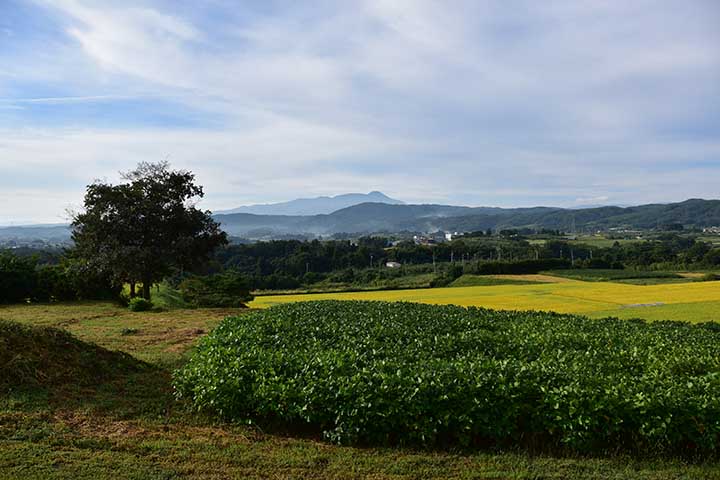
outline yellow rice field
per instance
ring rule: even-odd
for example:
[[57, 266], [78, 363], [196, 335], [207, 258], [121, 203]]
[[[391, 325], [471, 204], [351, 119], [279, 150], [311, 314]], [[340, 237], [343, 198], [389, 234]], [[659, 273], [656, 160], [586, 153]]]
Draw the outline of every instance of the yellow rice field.
[[637, 317], [655, 320], [663, 319], [697, 321], [720, 320], [720, 282], [705, 282], [647, 285], [634, 285], [604, 282], [564, 281], [565, 282], [523, 285], [474, 286], [466, 287], [317, 294], [263, 296], [256, 298], [249, 306], [262, 309], [280, 303], [328, 299], [404, 301], [438, 304], [453, 304], [465, 306], [479, 306], [498, 309], [522, 309], [547, 310], [565, 313], [579, 313], [592, 316], [609, 315], [627, 318]]

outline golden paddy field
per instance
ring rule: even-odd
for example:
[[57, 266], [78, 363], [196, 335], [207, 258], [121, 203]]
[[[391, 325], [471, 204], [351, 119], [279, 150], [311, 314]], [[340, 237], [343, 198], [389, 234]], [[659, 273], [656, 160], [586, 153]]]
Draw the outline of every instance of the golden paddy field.
[[563, 279], [563, 281], [521, 285], [476, 286], [466, 287], [334, 293], [258, 296], [249, 306], [256, 308], [263, 308], [282, 303], [325, 299], [403, 301], [437, 304], [453, 304], [465, 306], [478, 306], [496, 309], [531, 310], [545, 310], [566, 313], [578, 313], [593, 317], [612, 316], [623, 318], [644, 318], [650, 320], [681, 320], [698, 322], [709, 321], [720, 321], [720, 281], [680, 283], [649, 285], [638, 285], [604, 282], [589, 282]]

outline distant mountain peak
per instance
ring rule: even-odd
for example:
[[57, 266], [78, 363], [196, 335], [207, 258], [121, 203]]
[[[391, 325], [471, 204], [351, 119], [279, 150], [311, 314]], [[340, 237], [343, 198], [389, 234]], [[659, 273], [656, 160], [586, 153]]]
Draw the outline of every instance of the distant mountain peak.
[[329, 214], [341, 209], [364, 203], [404, 204], [404, 202], [392, 198], [379, 191], [375, 190], [366, 194], [358, 193], [350, 193], [333, 196], [322, 196], [310, 198], [301, 198], [290, 201], [270, 204], [258, 204], [243, 206], [229, 210], [214, 212], [218, 214], [247, 213], [259, 215], [289, 215], [293, 216], [308, 215]]

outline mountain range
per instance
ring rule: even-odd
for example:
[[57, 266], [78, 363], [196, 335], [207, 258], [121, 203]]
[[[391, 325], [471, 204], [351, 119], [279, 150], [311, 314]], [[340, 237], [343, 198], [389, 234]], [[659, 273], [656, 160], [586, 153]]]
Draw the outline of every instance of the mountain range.
[[452, 206], [444, 205], [394, 205], [379, 203], [365, 203], [338, 210], [329, 214], [295, 216], [281, 215], [257, 215], [241, 213], [214, 216], [229, 234], [252, 238], [303, 233], [322, 235], [337, 233], [390, 233], [406, 231], [418, 232], [447, 231], [471, 231], [522, 227], [556, 229], [567, 231], [580, 230], [603, 230], [615, 227], [647, 229], [670, 224], [680, 224], [690, 227], [700, 227], [720, 225], [720, 200], [689, 199], [683, 202], [666, 204], [652, 204], [629, 207], [608, 206], [582, 209], [568, 209], [552, 207], [513, 208]]
[[[529, 227], [573, 231], [605, 230], [618, 227], [648, 229], [671, 224], [681, 224], [687, 227], [720, 226], [720, 200], [691, 199], [682, 202], [663, 204], [651, 204], [627, 207], [607, 206], [579, 209], [569, 209], [553, 207], [512, 208], [455, 206], [447, 205], [367, 202], [353, 205], [328, 213], [305, 215], [292, 215], [241, 213], [215, 213], [214, 217], [229, 235], [253, 239], [272, 238], [301, 234], [328, 235], [338, 233], [361, 234], [409, 232], [462, 231]], [[47, 241], [69, 240], [69, 228], [65, 225], [38, 226], [0, 227], [0, 241], [41, 239]], [[372, 192], [368, 195], [383, 197], [395, 202], [379, 192]], [[323, 201], [341, 198], [341, 202], [347, 200], [341, 197], [325, 197]], [[301, 205], [311, 205], [302, 200]], [[277, 211], [290, 207], [282, 206]]]
[[308, 215], [329, 214], [338, 210], [360, 204], [365, 203], [404, 204], [404, 202], [389, 197], [378, 191], [373, 191], [367, 194], [353, 193], [331, 196], [323, 196], [312, 198], [303, 198], [281, 203], [267, 204], [258, 204], [238, 207], [230, 210], [215, 211], [216, 214], [227, 214], [244, 213], [260, 215]]

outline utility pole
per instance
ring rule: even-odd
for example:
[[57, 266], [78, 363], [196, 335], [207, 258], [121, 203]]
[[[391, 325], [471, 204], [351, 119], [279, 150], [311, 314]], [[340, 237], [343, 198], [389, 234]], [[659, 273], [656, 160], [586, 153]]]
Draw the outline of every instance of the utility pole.
[[436, 250], [432, 249], [432, 256], [433, 270], [435, 274], [437, 273], [436, 262], [436, 258], [435, 251]]

